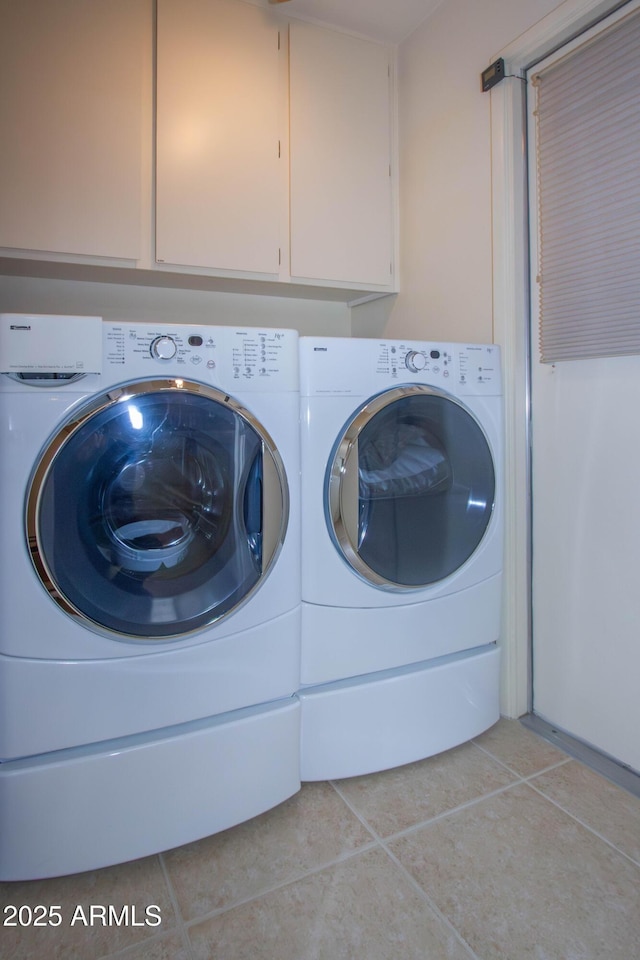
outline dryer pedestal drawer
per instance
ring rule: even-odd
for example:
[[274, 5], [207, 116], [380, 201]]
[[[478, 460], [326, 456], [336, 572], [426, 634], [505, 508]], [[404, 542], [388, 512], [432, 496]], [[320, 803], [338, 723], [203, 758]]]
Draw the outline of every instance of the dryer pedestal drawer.
[[308, 781], [345, 778], [382, 770], [426, 758], [463, 743], [487, 729], [499, 719], [499, 650], [495, 644], [466, 653], [444, 657], [433, 661], [305, 689], [299, 694], [302, 707], [301, 780]]

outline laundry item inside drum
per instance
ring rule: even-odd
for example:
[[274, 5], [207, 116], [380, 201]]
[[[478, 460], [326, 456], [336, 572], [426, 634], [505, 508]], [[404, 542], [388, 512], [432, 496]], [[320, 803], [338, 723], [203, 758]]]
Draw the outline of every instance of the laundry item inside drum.
[[441, 579], [456, 570], [475, 551], [490, 521], [495, 495], [495, 481], [491, 451], [485, 438], [467, 412], [459, 405], [426, 396], [402, 398], [374, 415], [361, 430], [357, 445], [359, 468], [359, 513], [358, 552], [369, 567], [389, 581], [409, 585], [425, 585]]

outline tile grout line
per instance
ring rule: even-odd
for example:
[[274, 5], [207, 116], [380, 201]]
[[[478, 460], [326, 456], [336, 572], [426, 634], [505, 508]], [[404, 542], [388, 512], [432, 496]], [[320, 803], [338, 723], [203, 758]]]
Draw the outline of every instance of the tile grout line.
[[359, 821], [363, 827], [367, 830], [377, 843], [380, 843], [381, 838], [365, 818], [344, 795], [339, 785], [339, 781], [332, 780], [327, 781], [350, 811]]
[[470, 741], [487, 756], [506, 770], [520, 778], [525, 779], [529, 776], [535, 776], [551, 770], [570, 762], [574, 759], [570, 756], [566, 755], [560, 760], [538, 770], [531, 774], [521, 774], [513, 767], [508, 764], [492, 753], [485, 747], [474, 741]]
[[329, 782], [352, 812], [376, 839], [376, 844], [400, 871], [412, 888], [425, 902], [431, 911], [451, 933], [469, 955], [470, 960], [481, 960], [451, 922], [440, 910], [424, 889], [391, 851], [383, 838], [379, 836], [360, 813], [342, 793], [334, 781]]
[[333, 860], [325, 862], [315, 867], [303, 871], [298, 874], [262, 890], [257, 893], [238, 899], [223, 907], [217, 908], [192, 919], [183, 921], [186, 930], [200, 923], [212, 919], [239, 907], [260, 899], [268, 895], [337, 865], [346, 862], [351, 859], [376, 848], [378, 842], [374, 839], [355, 850], [348, 851]]
[[[634, 865], [640, 868], [640, 860], [636, 860], [615, 844], [568, 810], [557, 801], [545, 794], [543, 790], [531, 782], [541, 776], [565, 765], [575, 763], [581, 763], [580, 759], [569, 755], [555, 763], [527, 775], [521, 775], [513, 768], [490, 752], [487, 748], [472, 740], [477, 747], [507, 770], [520, 777], [519, 783], [528, 785], [540, 796], [551, 803], [581, 825], [593, 835], [604, 841], [608, 846], [622, 855]], [[555, 748], [561, 750], [560, 746]]]
[[[157, 934], [136, 943], [128, 945], [115, 952], [102, 955], [95, 960], [125, 960], [129, 956], [138, 957], [141, 947], [146, 947], [162, 940], [171, 935], [171, 931]], [[189, 957], [194, 958], [189, 945], [188, 950]]]
[[519, 779], [511, 783], [453, 807], [425, 820], [388, 835], [381, 842], [389, 842], [410, 835], [419, 830], [441, 821], [452, 815], [457, 814], [477, 804], [506, 792], [517, 786], [522, 785], [523, 780]]
[[465, 939], [460, 931], [454, 925], [450, 919], [444, 914], [422, 886], [418, 882], [389, 848], [384, 840], [380, 840], [380, 846], [385, 853], [400, 871], [410, 884], [424, 900], [432, 912], [444, 925], [452, 934], [456, 940], [465, 950], [469, 955], [470, 960], [481, 960]]
[[376, 848], [379, 844], [379, 839], [375, 833], [349, 804], [331, 781], [326, 781], [335, 791], [360, 822], [372, 839], [355, 850], [345, 851], [336, 858], [324, 862], [312, 868], [302, 871], [287, 879], [261, 890], [257, 893], [235, 900], [227, 905], [220, 907], [188, 920], [182, 917], [173, 886], [165, 863], [163, 854], [158, 854], [169, 890], [171, 900], [179, 922], [187, 933], [190, 928], [199, 923], [212, 919], [238, 907], [259, 899], [278, 890], [300, 881], [331, 867], [335, 866], [363, 853]]
[[158, 856], [169, 894], [170, 899], [173, 906], [175, 915], [177, 920], [181, 938], [191, 960], [195, 959], [190, 939], [187, 932], [186, 923], [182, 915], [176, 893], [164, 858], [164, 854], [160, 853]]
[[[195, 960], [184, 922], [178, 904], [176, 895], [165, 865], [162, 853], [156, 854], [165, 882], [170, 901], [173, 908], [176, 921], [176, 929], [190, 960]], [[170, 929], [156, 933], [136, 943], [127, 945], [119, 950], [102, 955], [96, 960], [126, 960], [126, 956], [133, 956], [143, 947], [159, 941], [173, 933]]]
[[381, 838], [351, 804], [339, 791], [335, 784], [331, 783], [347, 805], [369, 831], [381, 842], [386, 842], [403, 837], [452, 815], [462, 811], [486, 800], [499, 795], [520, 785], [527, 784], [529, 776], [533, 777], [552, 770], [557, 766], [563, 765], [566, 761], [562, 762], [525, 777], [521, 776], [511, 769], [505, 768], [515, 779], [510, 783], [478, 796], [441, 812], [435, 815], [396, 832]]
[[[640, 863], [621, 850], [601, 835], [544, 793], [541, 789], [535, 786], [531, 781], [545, 774], [575, 761], [573, 757], [567, 756], [559, 761], [529, 774], [522, 775], [495, 758], [500, 765], [516, 778], [510, 783], [451, 808], [396, 832], [383, 837], [376, 832], [366, 819], [343, 793], [336, 781], [328, 781], [349, 809], [371, 835], [376, 843], [386, 848], [386, 844], [414, 833], [421, 829], [474, 806], [479, 803], [500, 795], [518, 786], [526, 785], [531, 787], [542, 799], [547, 800], [583, 826], [591, 833], [603, 840], [611, 847], [619, 852], [635, 866], [640, 867]], [[322, 870], [346, 858], [342, 857], [323, 865]], [[371, 843], [359, 849], [363, 851], [371, 848]], [[361, 851], [354, 851], [354, 855]]]
[[628, 860], [636, 867], [640, 870], [640, 862], [620, 848], [614, 843], [571, 811], [565, 808], [560, 802], [549, 796], [539, 787], [531, 782], [527, 781], [528, 785], [540, 796], [549, 802], [568, 816], [575, 822], [582, 826], [591, 834], [601, 840], [611, 848], [620, 854]]

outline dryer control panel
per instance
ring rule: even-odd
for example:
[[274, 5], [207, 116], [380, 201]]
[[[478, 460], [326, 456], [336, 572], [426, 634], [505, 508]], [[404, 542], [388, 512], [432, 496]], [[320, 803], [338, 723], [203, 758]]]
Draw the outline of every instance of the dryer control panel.
[[306, 395], [338, 395], [342, 394], [367, 395], [392, 386], [407, 383], [418, 383], [435, 386], [456, 395], [500, 395], [502, 391], [499, 347], [494, 345], [426, 342], [348, 338], [318, 338], [302, 337], [301, 342], [301, 394]]
[[120, 380], [158, 375], [194, 378], [224, 389], [269, 391], [297, 390], [298, 351], [298, 333], [292, 330], [264, 328], [243, 328], [137, 323], [104, 323], [104, 372], [107, 377]]

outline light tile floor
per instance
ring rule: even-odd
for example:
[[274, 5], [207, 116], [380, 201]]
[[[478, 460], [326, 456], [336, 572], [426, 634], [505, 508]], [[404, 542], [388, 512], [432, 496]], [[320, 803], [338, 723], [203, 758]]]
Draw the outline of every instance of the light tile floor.
[[[224, 833], [141, 861], [56, 880], [0, 885], [2, 905], [59, 905], [63, 921], [59, 927], [3, 927], [0, 933], [1, 960], [94, 960], [119, 957], [136, 960], [478, 960], [633, 960], [640, 955], [640, 800], [561, 752], [515, 721], [503, 720], [477, 740], [427, 760], [386, 772], [332, 783], [305, 784], [300, 793], [274, 810]], [[138, 925], [104, 926], [69, 922], [79, 905], [88, 918], [90, 905], [135, 905]], [[163, 921], [157, 928], [144, 925], [145, 907], [158, 906]]]

